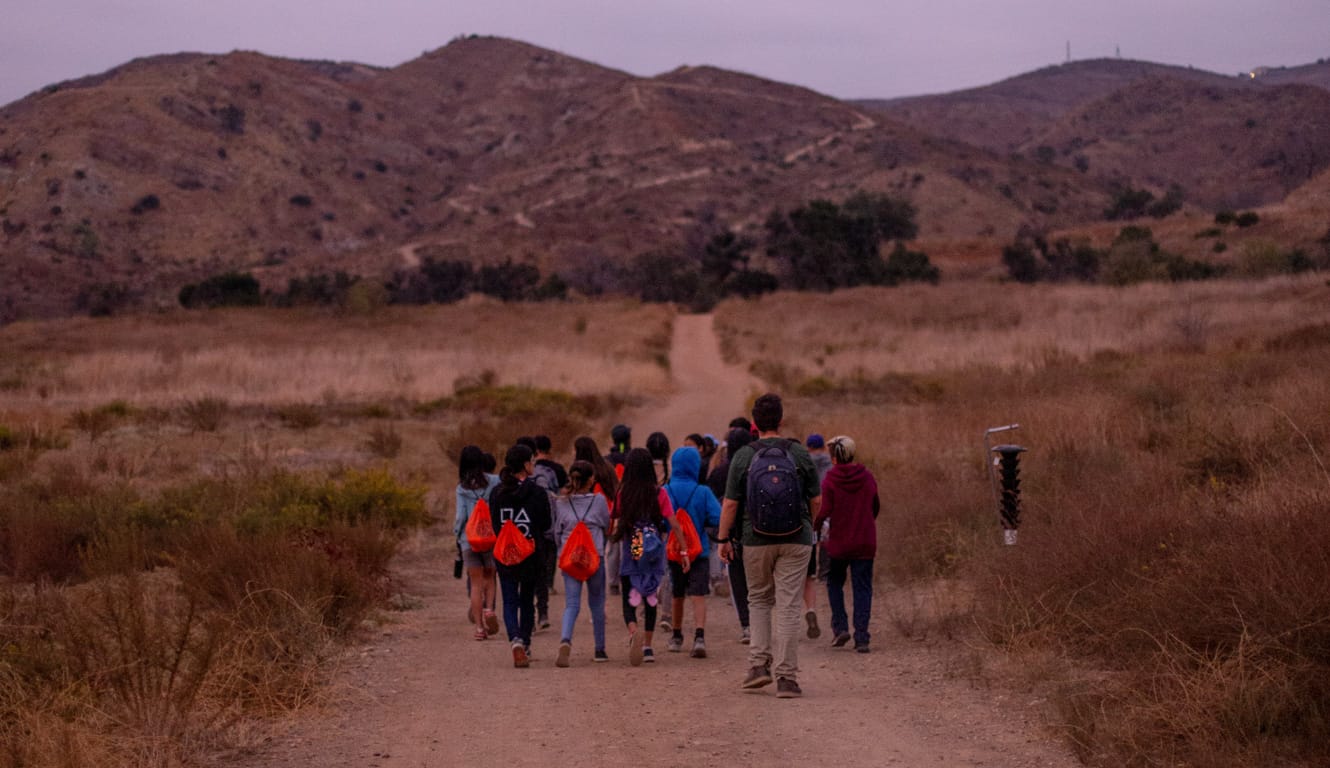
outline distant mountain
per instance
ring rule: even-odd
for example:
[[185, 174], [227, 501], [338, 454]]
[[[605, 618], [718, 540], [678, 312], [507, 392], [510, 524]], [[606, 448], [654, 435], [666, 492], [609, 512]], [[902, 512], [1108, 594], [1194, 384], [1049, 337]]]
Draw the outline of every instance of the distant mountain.
[[181, 285], [231, 270], [251, 271], [271, 290], [282, 291], [290, 277], [337, 271], [384, 277], [431, 257], [494, 263], [510, 258], [566, 275], [653, 249], [679, 253], [719, 229], [759, 230], [769, 211], [866, 189], [907, 197], [918, 207], [921, 239], [936, 245], [1007, 240], [1020, 226], [1059, 227], [1100, 219], [1116, 184], [1183, 185], [1200, 205], [1278, 199], [1322, 168], [1330, 152], [1324, 93], [1308, 87], [1272, 87], [1221, 76], [1131, 62], [1090, 62], [1043, 70], [975, 91], [892, 102], [873, 109], [784, 84], [709, 67], [687, 67], [646, 79], [508, 39], [467, 37], [391, 70], [350, 63], [292, 61], [250, 53], [173, 55], [138, 60], [102, 74], [60, 84], [0, 109], [0, 320], [80, 311], [80, 297], [118, 290], [139, 306], [171, 305]]

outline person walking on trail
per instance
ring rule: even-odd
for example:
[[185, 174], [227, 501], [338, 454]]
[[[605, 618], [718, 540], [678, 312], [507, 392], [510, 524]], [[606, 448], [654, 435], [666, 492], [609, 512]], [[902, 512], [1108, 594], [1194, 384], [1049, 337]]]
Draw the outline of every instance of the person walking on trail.
[[609, 453], [604, 457], [609, 464], [616, 469], [616, 476], [621, 476], [622, 471], [617, 469], [623, 465], [627, 454], [631, 447], [631, 428], [623, 424], [616, 424], [611, 430], [611, 447]]
[[675, 521], [679, 520], [680, 512], [686, 512], [698, 534], [702, 552], [691, 560], [669, 562], [672, 586], [672, 635], [666, 646], [669, 652], [681, 652], [683, 645], [682, 623], [684, 616], [685, 598], [693, 604], [694, 634], [689, 656], [696, 658], [706, 658], [705, 637], [706, 611], [706, 597], [710, 592], [709, 541], [704, 529], [718, 527], [720, 520], [720, 504], [710, 489], [696, 480], [702, 462], [699, 451], [692, 446], [684, 446], [674, 451], [671, 460], [672, 476], [665, 488], [675, 512]]
[[499, 633], [498, 618], [492, 609], [497, 594], [495, 561], [491, 552], [477, 552], [472, 550], [465, 529], [478, 502], [487, 498], [491, 491], [499, 482], [499, 477], [485, 472], [484, 454], [478, 446], [468, 445], [462, 449], [459, 461], [459, 482], [456, 488], [456, 514], [453, 530], [458, 539], [470, 587], [470, 606], [468, 615], [475, 626], [474, 636], [477, 641]]
[[[618, 475], [607, 459], [601, 455], [594, 439], [584, 435], [574, 439], [574, 461], [587, 461], [593, 466], [596, 477], [595, 491], [605, 496], [612, 513], [618, 489]], [[619, 547], [607, 547], [604, 563], [609, 594], [619, 595]]]
[[[652, 457], [657, 485], [663, 488], [670, 478], [670, 443], [668, 437], [662, 432], [657, 431], [650, 434], [646, 440], [645, 447]], [[667, 612], [659, 620], [660, 629], [664, 632], [671, 632], [674, 627], [672, 612]], [[658, 601], [672, 582], [672, 571], [666, 575], [671, 577], [663, 580], [657, 595]]]
[[[620, 582], [624, 619], [629, 632], [629, 663], [634, 666], [654, 662], [654, 653], [651, 646], [657, 615], [657, 593], [666, 567], [665, 539], [670, 534], [673, 512], [667, 493], [656, 484], [654, 465], [649, 452], [641, 448], [629, 450], [624, 465], [624, 475], [613, 511], [614, 519], [611, 531], [611, 542], [621, 549]], [[637, 617], [637, 607], [644, 607], [644, 624], [639, 628]]]
[[568, 470], [569, 482], [566, 491], [555, 500], [554, 525], [561, 552], [567, 546], [569, 538], [579, 522], [585, 524], [590, 533], [596, 552], [600, 557], [600, 567], [583, 583], [567, 573], [563, 574], [565, 605], [561, 628], [561, 641], [556, 662], [557, 667], [569, 667], [574, 630], [580, 610], [581, 596], [585, 584], [588, 607], [592, 616], [594, 647], [593, 661], [608, 662], [605, 641], [605, 625], [606, 569], [604, 561], [605, 544], [610, 523], [610, 514], [608, 504], [604, 496], [594, 490], [597, 484], [594, 466], [587, 461], [575, 461]]
[[[568, 481], [567, 473], [562, 465], [551, 458], [552, 441], [545, 435], [535, 435], [529, 445], [533, 450], [535, 458], [531, 478], [550, 495], [551, 506]], [[540, 630], [549, 629], [549, 595], [555, 594], [554, 581], [558, 549], [552, 531], [543, 540], [537, 542], [537, 553], [542, 569], [542, 580], [538, 585], [536, 598], [537, 616], [537, 625]]]
[[868, 654], [870, 638], [869, 627], [872, 599], [872, 571], [876, 550], [876, 519], [880, 511], [880, 501], [876, 480], [864, 464], [855, 462], [856, 444], [849, 436], [834, 437], [828, 447], [834, 465], [823, 483], [823, 502], [814, 524], [829, 522], [829, 533], [824, 544], [831, 564], [827, 585], [834, 647], [844, 647], [851, 639], [844, 601], [844, 586], [848, 570], [851, 583], [854, 606], [853, 622], [855, 651]]
[[[742, 555], [741, 528], [741, 516], [728, 529], [718, 528], [716, 541], [729, 540], [734, 555], [727, 564], [730, 595], [741, 629], [739, 643], [749, 644], [751, 640], [750, 617], [748, 606], [748, 590]], [[708, 485], [719, 500], [725, 497], [727, 479], [732, 455], [753, 440], [749, 427], [735, 427], [730, 430], [724, 443], [726, 450], [721, 462], [713, 469], [708, 479]]]
[[[813, 544], [812, 521], [819, 511], [820, 497], [816, 469], [804, 446], [782, 438], [783, 406], [780, 396], [770, 392], [756, 399], [751, 413], [760, 438], [732, 456], [719, 530], [728, 530], [741, 512], [743, 516], [741, 541], [748, 584], [752, 637], [749, 649], [749, 671], [741, 686], [747, 690], [759, 689], [775, 681], [778, 698], [794, 698], [803, 695], [797, 680], [800, 597]], [[720, 555], [728, 561], [734, 557], [730, 538], [720, 540]]]
[[[828, 560], [821, 542], [822, 533], [821, 528], [814, 526], [814, 543], [803, 593], [808, 639], [818, 639], [822, 634], [817, 620], [816, 605], [817, 586], [819, 582], [825, 585], [828, 566]], [[832, 466], [832, 460], [827, 451], [824, 438], [821, 434], [814, 433], [809, 435], [805, 443], [818, 474], [817, 481], [820, 488], [824, 478]]]
[[[537, 545], [551, 528], [551, 517], [548, 493], [529, 478], [534, 465], [532, 449], [520, 444], [511, 447], [506, 453], [499, 484], [491, 491], [489, 502], [494, 530], [499, 532], [505, 521], [512, 521], [522, 535]], [[496, 564], [503, 600], [504, 622], [512, 648], [514, 666], [520, 668], [529, 667], [532, 635], [535, 623], [535, 600], [537, 587], [542, 578], [541, 563], [534, 553], [515, 565]]]

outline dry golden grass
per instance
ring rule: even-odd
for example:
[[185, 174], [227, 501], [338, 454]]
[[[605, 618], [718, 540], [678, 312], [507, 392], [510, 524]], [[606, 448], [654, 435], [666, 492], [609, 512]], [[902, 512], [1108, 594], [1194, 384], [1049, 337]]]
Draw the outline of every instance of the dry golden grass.
[[1041, 365], [1051, 356], [1066, 355], [1082, 361], [1100, 352], [1141, 353], [1170, 349], [1224, 347], [1245, 339], [1269, 337], [1310, 323], [1330, 321], [1330, 293], [1320, 275], [1262, 281], [1215, 281], [1181, 284], [1153, 283], [1124, 288], [1079, 285], [1027, 286], [1017, 284], [947, 283], [934, 287], [864, 288], [825, 294], [780, 293], [754, 301], [728, 301], [717, 310], [717, 328], [731, 354], [751, 363], [780, 366], [796, 374], [790, 384], [819, 374], [840, 378], [861, 375], [875, 377], [888, 373], [927, 373], [974, 366], [1030, 369]]
[[[882, 488], [884, 512], [879, 522], [878, 584], [918, 595], [939, 576], [959, 580], [973, 590], [969, 607], [884, 602], [891, 625], [912, 636], [950, 633], [959, 623], [977, 626], [989, 642], [1041, 660], [1030, 666], [1054, 707], [1057, 725], [1091, 765], [1321, 765], [1330, 757], [1330, 599], [1322, 585], [1330, 569], [1330, 386], [1330, 287], [1318, 276], [1264, 281], [1104, 288], [965, 285], [780, 297], [721, 306], [718, 322], [736, 356], [787, 394], [787, 433], [851, 434]], [[983, 429], [1015, 422], [1023, 427], [998, 439], [1028, 446], [1022, 465], [1024, 504], [1019, 546], [1003, 547], [985, 463]]]
[[0, 410], [20, 412], [93, 407], [119, 399], [141, 406], [171, 407], [212, 397], [234, 406], [327, 403], [421, 402], [452, 394], [456, 381], [492, 370], [498, 384], [534, 386], [587, 395], [629, 389], [650, 394], [666, 386], [660, 356], [668, 350], [670, 309], [628, 302], [568, 305], [504, 304], [477, 298], [455, 305], [420, 308], [391, 308], [371, 317], [339, 317], [318, 311], [265, 310], [170, 313], [166, 315], [15, 323], [0, 330]]

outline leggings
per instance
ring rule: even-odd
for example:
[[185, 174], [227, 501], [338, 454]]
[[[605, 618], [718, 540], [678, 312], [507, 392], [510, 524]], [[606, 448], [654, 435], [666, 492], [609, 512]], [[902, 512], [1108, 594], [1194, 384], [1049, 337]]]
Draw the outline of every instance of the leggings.
[[[633, 624], [637, 622], [636, 608], [630, 604], [629, 599], [632, 588], [629, 577], [620, 577], [622, 604], [625, 624]], [[645, 621], [644, 630], [648, 632], [654, 632], [657, 616], [657, 607], [645, 603], [646, 596], [643, 596], [643, 604]]]

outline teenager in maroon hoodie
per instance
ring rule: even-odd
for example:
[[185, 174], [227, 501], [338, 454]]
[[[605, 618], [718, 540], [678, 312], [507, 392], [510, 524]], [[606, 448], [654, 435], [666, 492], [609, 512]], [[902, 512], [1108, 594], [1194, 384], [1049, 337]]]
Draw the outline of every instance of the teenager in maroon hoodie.
[[864, 465], [854, 461], [856, 445], [848, 436], [837, 436], [826, 445], [834, 463], [822, 483], [822, 507], [813, 527], [819, 528], [824, 520], [829, 521], [829, 531], [825, 541], [825, 550], [830, 559], [830, 571], [827, 584], [833, 634], [833, 647], [843, 647], [851, 638], [844, 600], [844, 586], [848, 572], [851, 581], [854, 607], [853, 621], [855, 650], [861, 653], [869, 652], [869, 622], [872, 598], [872, 568], [876, 550], [876, 519], [881, 509], [876, 480]]

